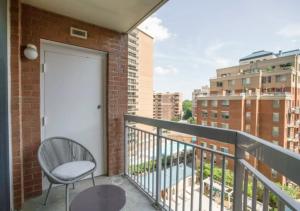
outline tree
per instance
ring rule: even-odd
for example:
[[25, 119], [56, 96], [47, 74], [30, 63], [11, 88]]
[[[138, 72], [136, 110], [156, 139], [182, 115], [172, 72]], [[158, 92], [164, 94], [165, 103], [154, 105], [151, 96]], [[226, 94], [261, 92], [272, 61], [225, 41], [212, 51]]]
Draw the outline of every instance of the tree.
[[188, 122], [191, 124], [196, 124], [196, 122], [194, 118], [195, 117], [190, 117], [189, 119], [188, 117]]
[[188, 109], [188, 110], [185, 111], [183, 117], [184, 120], [187, 120], [192, 117], [192, 111]]
[[186, 120], [188, 120], [191, 116], [192, 118], [192, 101], [190, 100], [184, 100], [182, 105], [183, 113], [184, 113], [183, 115], [183, 119]]

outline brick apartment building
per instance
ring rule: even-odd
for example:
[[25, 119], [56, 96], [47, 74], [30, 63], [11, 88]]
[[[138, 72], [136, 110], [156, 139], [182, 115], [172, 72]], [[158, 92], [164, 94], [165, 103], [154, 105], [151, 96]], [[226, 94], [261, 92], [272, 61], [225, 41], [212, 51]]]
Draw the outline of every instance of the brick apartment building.
[[[197, 106], [197, 123], [203, 125], [225, 128], [244, 131], [296, 152], [299, 152], [299, 117], [300, 111], [299, 102], [299, 85], [300, 81], [299, 72], [299, 56], [300, 50], [289, 51], [276, 53], [264, 51], [255, 52], [239, 60], [239, 65], [226, 68], [217, 69], [217, 77], [210, 79], [210, 94], [207, 96], [202, 96], [198, 97]], [[209, 146], [216, 149], [233, 153], [233, 148], [229, 145], [225, 145], [215, 141], [200, 139], [200, 144]], [[276, 181], [284, 182], [284, 178], [280, 177], [274, 170], [267, 168], [259, 162], [253, 164], [267, 176]], [[229, 168], [232, 168], [232, 164], [229, 164]]]
[[175, 119], [179, 119], [181, 118], [182, 110], [182, 97], [181, 93], [176, 92], [174, 93], [170, 93], [166, 92], [168, 93], [154, 93], [153, 98], [153, 118], [158, 119], [171, 120]]
[[205, 85], [207, 86], [203, 86], [199, 89], [194, 89], [192, 93], [192, 112], [194, 119], [197, 115], [197, 101], [198, 97], [203, 96], [205, 96], [209, 94], [209, 86]]
[[137, 28], [128, 34], [128, 113], [134, 115], [141, 115], [147, 117], [153, 117], [153, 50], [154, 44], [153, 37], [141, 30]]

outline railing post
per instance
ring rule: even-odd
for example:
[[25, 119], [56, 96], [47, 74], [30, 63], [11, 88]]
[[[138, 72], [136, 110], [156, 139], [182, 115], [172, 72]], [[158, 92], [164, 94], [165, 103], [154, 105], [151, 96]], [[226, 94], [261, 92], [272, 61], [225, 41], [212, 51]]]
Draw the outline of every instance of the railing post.
[[128, 140], [129, 142], [128, 135], [129, 135], [128, 132], [128, 127], [127, 127], [129, 122], [126, 119], [124, 122], [124, 143], [125, 141], [124, 146], [124, 174], [127, 175], [128, 175]]
[[156, 205], [157, 207], [161, 206], [159, 204], [161, 200], [161, 194], [160, 196], [161, 186], [161, 175], [162, 155], [161, 157], [162, 151], [162, 137], [161, 139], [162, 133], [162, 129], [158, 127], [157, 128], [157, 148], [156, 165]]
[[241, 211], [243, 206], [242, 198], [243, 194], [243, 188], [244, 172], [244, 168], [240, 162], [239, 163], [239, 159], [243, 159], [244, 157], [244, 153], [245, 153], [238, 145], [239, 141], [239, 137], [237, 133], [236, 135], [235, 142], [235, 150], [234, 169], [234, 183], [233, 202], [233, 211]]

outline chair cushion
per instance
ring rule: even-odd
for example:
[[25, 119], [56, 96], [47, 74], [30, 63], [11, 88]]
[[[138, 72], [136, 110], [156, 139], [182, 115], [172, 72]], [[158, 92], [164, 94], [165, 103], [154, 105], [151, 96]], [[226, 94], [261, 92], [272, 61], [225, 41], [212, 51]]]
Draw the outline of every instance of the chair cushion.
[[88, 161], [71, 161], [73, 162], [68, 162], [58, 166], [54, 169], [53, 169], [51, 173], [56, 177], [62, 180], [72, 180], [77, 178], [78, 177], [79, 177], [93, 169], [95, 166], [96, 165], [92, 162]]

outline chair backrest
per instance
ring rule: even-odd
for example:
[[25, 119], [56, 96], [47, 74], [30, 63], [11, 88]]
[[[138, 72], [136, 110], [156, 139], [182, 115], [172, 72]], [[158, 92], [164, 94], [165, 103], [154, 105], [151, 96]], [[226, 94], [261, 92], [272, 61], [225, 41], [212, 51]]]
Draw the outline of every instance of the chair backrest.
[[42, 142], [39, 148], [38, 153], [38, 159], [41, 166], [41, 167], [46, 174], [51, 172], [52, 170], [58, 166], [67, 162], [75, 161], [84, 160], [95, 162], [95, 160], [91, 153], [84, 147], [80, 144], [76, 142], [73, 140], [63, 137], [52, 137], [42, 141]]

